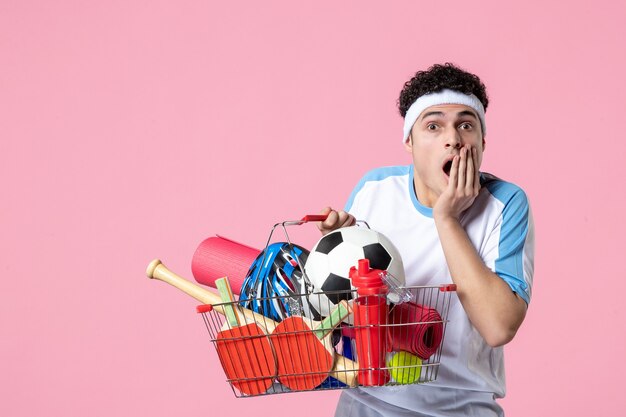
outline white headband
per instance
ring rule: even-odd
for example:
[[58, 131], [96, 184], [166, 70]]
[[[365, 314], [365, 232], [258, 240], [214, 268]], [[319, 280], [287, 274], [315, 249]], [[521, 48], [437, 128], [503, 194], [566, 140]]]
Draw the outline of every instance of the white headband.
[[437, 105], [450, 104], [458, 104], [467, 106], [475, 110], [480, 120], [482, 131], [484, 136], [486, 131], [484, 107], [478, 98], [474, 95], [468, 95], [452, 90], [446, 89], [441, 91], [420, 96], [409, 108], [406, 113], [405, 117], [403, 133], [403, 143], [406, 142], [413, 126], [421, 114], [426, 108]]

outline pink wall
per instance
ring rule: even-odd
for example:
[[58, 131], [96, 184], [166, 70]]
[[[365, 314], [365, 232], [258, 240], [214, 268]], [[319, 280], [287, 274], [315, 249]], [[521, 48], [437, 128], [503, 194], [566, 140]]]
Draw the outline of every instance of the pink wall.
[[[0, 265], [3, 281], [0, 308], [0, 416], [222, 415], [233, 411], [245, 416], [331, 416], [338, 392], [279, 395], [238, 401], [229, 390], [192, 300], [143, 276], [149, 260], [159, 256], [173, 269], [189, 277], [191, 254], [203, 238], [218, 233], [261, 247], [272, 224], [318, 210], [327, 203], [340, 207], [363, 170], [379, 165], [410, 162], [400, 144], [401, 121], [394, 104], [403, 82], [416, 70], [448, 59], [481, 75], [491, 91], [485, 169], [524, 186], [531, 198], [537, 227], [537, 255], [534, 297], [526, 321], [516, 339], [506, 348], [509, 394], [503, 402], [509, 416], [614, 416], [624, 412], [625, 336], [624, 190], [626, 146], [624, 130], [626, 8], [618, 1], [522, 2], [426, 2], [404, 1], [383, 6], [365, 2], [240, 2], [118, 0], [102, 2], [4, 0], [0, 6]], [[316, 234], [303, 230], [302, 243], [311, 244]]]

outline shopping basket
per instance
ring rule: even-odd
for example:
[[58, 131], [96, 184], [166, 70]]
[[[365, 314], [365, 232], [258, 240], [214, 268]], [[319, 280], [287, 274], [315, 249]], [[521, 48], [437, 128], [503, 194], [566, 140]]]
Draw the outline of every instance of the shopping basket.
[[[272, 297], [259, 297], [258, 301], [288, 307], [290, 316], [279, 322], [241, 307], [241, 302], [222, 295], [223, 303], [198, 306], [210, 338], [235, 396], [242, 397], [294, 392], [351, 388], [361, 386], [391, 386], [432, 382], [437, 378], [451, 298], [456, 289], [454, 284], [435, 286], [419, 286], [403, 287], [404, 298], [394, 304], [377, 296], [360, 297], [356, 290], [299, 293]], [[312, 215], [297, 221], [290, 221], [276, 224], [270, 233], [266, 248], [270, 243], [276, 227], [283, 228], [287, 242], [291, 243], [285, 226], [295, 225], [322, 220], [323, 216]], [[333, 312], [317, 321], [302, 316], [311, 305], [323, 306], [320, 311]], [[300, 259], [296, 259], [307, 282]], [[345, 300], [337, 305], [329, 300]], [[254, 331], [239, 331], [252, 326]], [[384, 304], [384, 309], [379, 309], [378, 304]]]

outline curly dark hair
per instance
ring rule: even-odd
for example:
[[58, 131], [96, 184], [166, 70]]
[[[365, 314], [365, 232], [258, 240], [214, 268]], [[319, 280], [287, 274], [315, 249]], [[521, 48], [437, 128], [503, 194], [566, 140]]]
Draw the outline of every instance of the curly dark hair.
[[418, 71], [410, 80], [405, 83], [398, 100], [398, 106], [401, 116], [404, 118], [409, 108], [420, 96], [440, 91], [445, 89], [449, 89], [468, 94], [474, 94], [482, 103], [486, 112], [488, 104], [488, 98], [485, 86], [477, 76], [464, 70], [457, 66], [451, 63], [437, 64], [432, 66], [425, 71]]

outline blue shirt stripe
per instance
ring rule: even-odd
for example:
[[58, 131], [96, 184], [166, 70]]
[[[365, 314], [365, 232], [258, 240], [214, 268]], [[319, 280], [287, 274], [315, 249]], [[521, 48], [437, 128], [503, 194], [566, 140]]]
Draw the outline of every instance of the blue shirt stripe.
[[495, 262], [495, 271], [527, 304], [530, 300], [529, 288], [524, 278], [524, 269], [523, 265], [525, 244], [529, 226], [529, 205], [527, 197], [522, 189], [513, 184], [499, 180], [497, 181], [486, 181], [484, 185], [492, 195], [495, 198], [504, 204], [498, 249], [499, 255]]

